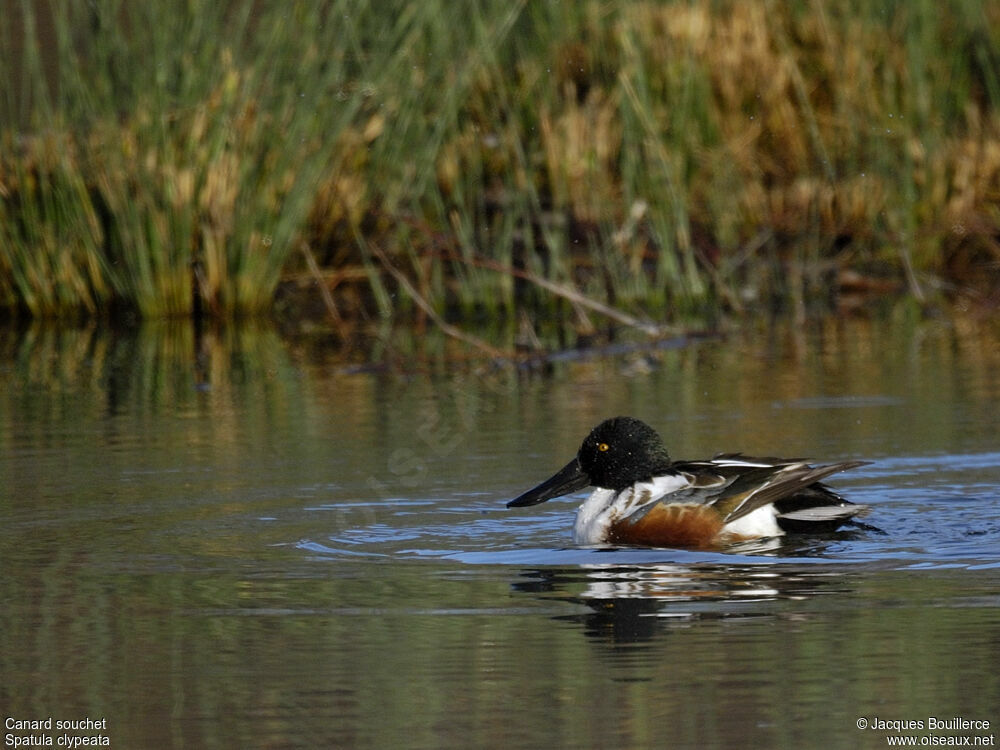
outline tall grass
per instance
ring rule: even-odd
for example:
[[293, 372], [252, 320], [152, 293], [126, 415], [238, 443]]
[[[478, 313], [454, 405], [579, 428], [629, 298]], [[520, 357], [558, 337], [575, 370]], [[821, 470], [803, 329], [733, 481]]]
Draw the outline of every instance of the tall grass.
[[128, 306], [148, 317], [189, 314], [198, 308], [225, 317], [268, 308], [281, 278], [302, 271], [302, 250], [326, 269], [325, 284], [360, 276], [366, 283], [350, 297], [334, 287], [335, 303], [396, 315], [401, 309], [496, 315], [522, 308], [585, 319], [574, 294], [662, 317], [706, 309], [745, 310], [776, 299], [800, 306], [831, 287], [844, 269], [895, 280], [918, 295], [942, 278], [960, 284], [995, 272], [1000, 258], [1000, 52], [1000, 2], [856, 0], [834, 5], [800, 2], [567, 3], [323, 2], [94, 2], [6, 0], [0, 40], [0, 120], [0, 304], [44, 316]]
[[[361, 197], [343, 193], [356, 186], [336, 181], [345, 165], [358, 162], [391, 117], [403, 137], [415, 111], [409, 106], [430, 89], [445, 90], [451, 62], [443, 63], [421, 82], [407, 64], [422, 44], [428, 56], [438, 53], [424, 38], [429, 18], [444, 19], [446, 7], [433, 3], [290, 2], [274, 3], [241, 2], [129, 3], [101, 0], [95, 3], [55, 2], [50, 16], [51, 40], [37, 34], [42, 7], [26, 1], [18, 7], [4, 40], [5, 59], [12, 59], [17, 39], [24, 39], [18, 68], [7, 67], [4, 121], [20, 125], [7, 131], [2, 228], [2, 263], [12, 271], [3, 299], [22, 303], [35, 315], [55, 314], [78, 305], [91, 309], [119, 299], [149, 317], [189, 314], [196, 303], [226, 315], [265, 308], [320, 196], [348, 203]], [[397, 157], [412, 147], [412, 142], [392, 145]], [[56, 51], [44, 56], [41, 47], [54, 40]], [[424, 167], [405, 177], [411, 179], [434, 170]], [[53, 149], [52, 136], [67, 142]]]

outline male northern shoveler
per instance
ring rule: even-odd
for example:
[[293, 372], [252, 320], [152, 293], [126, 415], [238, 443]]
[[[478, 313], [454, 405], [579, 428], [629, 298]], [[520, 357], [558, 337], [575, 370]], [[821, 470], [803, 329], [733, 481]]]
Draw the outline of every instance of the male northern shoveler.
[[709, 460], [672, 462], [658, 432], [638, 419], [618, 416], [600, 423], [585, 439], [576, 457], [555, 475], [507, 503], [507, 507], [531, 506], [593, 485], [596, 489], [578, 509], [574, 532], [577, 544], [622, 544], [708, 548], [755, 538], [778, 536], [788, 532], [829, 532], [868, 510], [868, 506], [848, 502], [819, 481], [832, 474], [869, 463], [865, 461], [851, 461], [812, 467], [801, 460], [747, 457], [740, 454], [720, 454]]

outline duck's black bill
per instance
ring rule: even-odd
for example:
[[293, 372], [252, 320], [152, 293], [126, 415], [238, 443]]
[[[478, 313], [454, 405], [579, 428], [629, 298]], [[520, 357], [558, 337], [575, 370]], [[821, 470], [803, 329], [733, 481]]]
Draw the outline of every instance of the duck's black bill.
[[540, 484], [507, 503], [507, 507], [524, 507], [539, 504], [553, 498], [568, 494], [590, 485], [590, 479], [583, 471], [578, 461], [575, 457], [571, 462], [553, 476]]

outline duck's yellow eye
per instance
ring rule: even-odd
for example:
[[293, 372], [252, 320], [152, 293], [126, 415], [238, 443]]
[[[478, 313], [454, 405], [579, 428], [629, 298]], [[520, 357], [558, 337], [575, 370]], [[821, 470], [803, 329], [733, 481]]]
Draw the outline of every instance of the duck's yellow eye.
[[602, 443], [597, 444], [597, 449], [601, 452], [605, 452], [610, 449], [609, 448], [610, 446], [606, 443]]

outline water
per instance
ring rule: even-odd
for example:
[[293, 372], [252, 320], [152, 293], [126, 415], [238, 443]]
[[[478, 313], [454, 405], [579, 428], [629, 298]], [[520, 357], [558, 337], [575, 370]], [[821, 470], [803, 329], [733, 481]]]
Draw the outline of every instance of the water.
[[[557, 362], [544, 373], [443, 365], [446, 342], [404, 374], [345, 367], [343, 356], [288, 343], [269, 330], [231, 331], [196, 345], [186, 327], [124, 333], [34, 330], [0, 335], [0, 712], [6, 721], [98, 721], [86, 733], [123, 748], [222, 747], [883, 747], [890, 736], [989, 738], [1000, 720], [1000, 465], [998, 418], [1000, 349], [997, 325], [980, 321], [839, 321], [803, 331], [753, 330], [679, 347]], [[721, 450], [874, 462], [833, 479], [848, 498], [874, 506], [866, 521], [882, 529], [744, 546], [728, 552], [574, 549], [570, 532], [578, 496], [513, 511], [502, 503], [564, 465], [591, 426], [616, 413], [634, 414], [658, 427], [676, 458], [705, 457]], [[931, 719], [989, 721], [990, 729], [928, 729]], [[58, 741], [61, 731], [4, 729], [5, 746], [30, 735]], [[922, 721], [923, 730], [888, 729], [878, 721]]]

